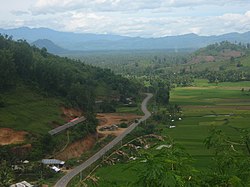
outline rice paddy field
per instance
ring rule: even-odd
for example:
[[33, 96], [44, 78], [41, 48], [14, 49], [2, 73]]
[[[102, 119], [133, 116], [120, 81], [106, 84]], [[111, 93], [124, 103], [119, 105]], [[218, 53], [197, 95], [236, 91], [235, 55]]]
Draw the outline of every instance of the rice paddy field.
[[[221, 129], [233, 139], [237, 139], [238, 135], [234, 128], [250, 128], [250, 81], [238, 82], [233, 82], [219, 83], [218, 85], [209, 83], [205, 80], [195, 80], [194, 86], [190, 87], [182, 87], [174, 88], [171, 92], [170, 103], [181, 105], [182, 111], [182, 120], [173, 122], [176, 127], [171, 129], [163, 125], [165, 124], [158, 124], [162, 129], [163, 127], [162, 135], [168, 135], [172, 137], [176, 143], [181, 144], [192, 157], [194, 166], [202, 170], [207, 168], [213, 164], [212, 159], [212, 152], [205, 147], [204, 143], [204, 139], [209, 135], [209, 131], [213, 126]], [[95, 174], [96, 176], [100, 177], [99, 186], [126, 186], [128, 182], [133, 182], [136, 178], [138, 174], [136, 169], [131, 169], [130, 166], [134, 163], [129, 163], [125, 164], [118, 164], [113, 166], [103, 167], [97, 170]]]
[[[206, 80], [195, 80], [195, 87], [175, 88], [171, 93], [171, 102], [182, 106], [183, 114], [183, 120], [176, 122], [176, 128], [172, 129], [166, 129], [164, 132], [172, 137], [185, 148], [187, 152], [191, 154], [195, 160], [195, 165], [202, 168], [206, 167], [212, 162], [211, 157], [211, 153], [204, 147], [204, 139], [209, 135], [209, 131], [213, 126], [221, 129], [231, 137], [237, 139], [238, 134], [236, 132], [234, 128], [249, 128], [250, 114], [250, 82], [236, 82], [230, 83], [230, 82], [215, 84], [208, 84]], [[243, 87], [245, 91], [241, 91]]]

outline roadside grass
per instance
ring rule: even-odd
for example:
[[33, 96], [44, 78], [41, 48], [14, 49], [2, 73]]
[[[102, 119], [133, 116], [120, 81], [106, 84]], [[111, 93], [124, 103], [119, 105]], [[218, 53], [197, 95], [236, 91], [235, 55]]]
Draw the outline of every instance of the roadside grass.
[[108, 166], [104, 168], [100, 168], [97, 173], [96, 175], [99, 176], [101, 176], [99, 183], [99, 187], [104, 187], [111, 186], [109, 187], [118, 186], [129, 186], [135, 181], [136, 181], [138, 176], [137, 171], [140, 168], [133, 169], [136, 167], [133, 167], [133, 162], [130, 162], [126, 164], [117, 164], [113, 166]]
[[55, 122], [63, 125], [64, 121], [61, 117], [60, 105], [63, 103], [60, 100], [55, 98], [42, 96], [42, 95], [32, 90], [25, 86], [21, 85], [14, 90], [9, 91], [0, 95], [4, 98], [5, 106], [0, 108], [0, 127], [11, 128], [17, 130], [22, 130], [38, 134], [46, 134], [49, 130], [53, 129], [52, 122]]
[[142, 100], [146, 97], [145, 96], [143, 93], [142, 95], [140, 95], [136, 102], [136, 106], [126, 106], [120, 105], [116, 107], [116, 112], [119, 113], [131, 113], [139, 115], [144, 115], [144, 114], [141, 110], [141, 104]]
[[116, 108], [116, 112], [119, 113], [136, 113], [136, 114], [140, 112], [138, 107], [132, 107], [124, 106], [120, 106]]
[[[213, 152], [205, 147], [204, 139], [209, 136], [209, 132], [213, 127], [217, 127], [230, 136], [233, 140], [238, 138], [240, 136], [234, 128], [249, 128], [250, 114], [250, 110], [243, 107], [250, 106], [245, 103], [250, 103], [250, 96], [242, 94], [241, 87], [250, 87], [250, 82], [226, 83], [221, 83], [217, 86], [212, 84], [208, 84], [206, 80], [196, 80], [195, 83], [196, 87], [192, 89], [188, 88], [176, 88], [172, 90], [170, 99], [171, 103], [181, 105], [183, 112], [182, 120], [173, 122], [176, 127], [171, 129], [167, 128], [167, 123], [157, 124], [159, 128], [163, 129], [162, 135], [169, 136], [174, 139], [174, 142], [182, 146], [192, 157], [194, 161], [193, 165], [202, 171], [214, 166], [212, 158]], [[136, 180], [138, 176], [138, 171], [129, 167], [133, 164], [129, 162], [126, 164], [119, 164], [112, 166], [108, 166], [100, 168], [95, 172], [96, 176], [100, 177], [99, 186], [128, 186], [127, 184]], [[165, 141], [160, 144], [166, 143]]]

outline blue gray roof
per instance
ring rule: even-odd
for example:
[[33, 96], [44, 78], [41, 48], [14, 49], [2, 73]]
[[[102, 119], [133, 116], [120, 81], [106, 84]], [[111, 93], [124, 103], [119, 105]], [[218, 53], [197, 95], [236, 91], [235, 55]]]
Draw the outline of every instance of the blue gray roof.
[[64, 164], [65, 162], [60, 160], [54, 159], [42, 159], [42, 163], [46, 165], [53, 165]]

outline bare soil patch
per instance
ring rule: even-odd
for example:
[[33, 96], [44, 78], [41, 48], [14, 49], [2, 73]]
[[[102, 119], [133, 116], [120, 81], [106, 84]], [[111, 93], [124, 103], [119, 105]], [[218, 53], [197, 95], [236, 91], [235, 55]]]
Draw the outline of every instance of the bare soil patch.
[[99, 124], [97, 128], [97, 130], [98, 134], [94, 135], [90, 135], [67, 146], [63, 151], [59, 153], [55, 156], [57, 159], [66, 160], [79, 157], [84, 153], [91, 149], [95, 144], [97, 140], [98, 139], [106, 137], [108, 135], [113, 135], [117, 136], [123, 132], [126, 128], [118, 128], [117, 130], [113, 131], [99, 131], [100, 128], [104, 126], [110, 126], [116, 124], [125, 123], [129, 124], [130, 123], [136, 119], [142, 117], [134, 114], [128, 114], [108, 113], [100, 113], [102, 114], [97, 114], [97, 119], [99, 120]]
[[25, 137], [28, 133], [24, 131], [16, 131], [12, 129], [8, 128], [0, 128], [0, 145], [4, 145], [15, 144], [21, 143], [25, 141]]
[[208, 56], [203, 55], [205, 56], [197, 56], [194, 58], [192, 60], [193, 63], [199, 63], [203, 61], [206, 62], [211, 62], [215, 61], [215, 57], [213, 56], [206, 55]]
[[97, 128], [97, 132], [100, 134], [107, 135], [113, 135], [117, 136], [124, 132], [127, 129], [125, 128], [118, 128], [117, 130], [111, 131], [100, 131], [99, 129], [104, 126], [110, 126], [116, 124], [116, 125], [122, 123], [126, 123], [128, 124], [142, 117], [134, 114], [128, 114], [110, 113], [100, 113], [98, 114], [97, 115], [97, 119], [99, 120], [99, 124]]
[[63, 112], [62, 116], [65, 121], [69, 121], [77, 117], [82, 116], [83, 113], [84, 112], [78, 109], [71, 108], [61, 107], [61, 109]]
[[99, 126], [107, 126], [115, 124], [119, 124], [123, 122], [127, 123], [136, 120], [134, 119], [138, 119], [142, 117], [141, 116], [133, 114], [129, 114], [125, 113], [127, 114], [111, 113], [99, 113], [98, 115], [97, 113], [97, 118], [99, 121]]
[[67, 160], [73, 158], [79, 157], [84, 153], [92, 148], [96, 142], [97, 138], [96, 135], [90, 135], [86, 137], [73, 143], [68, 146], [67, 147], [64, 151], [60, 152], [56, 157], [58, 159], [63, 160]]
[[228, 51], [224, 51], [224, 53], [222, 53], [222, 56], [227, 57], [225, 58], [230, 59], [232, 57], [239, 57], [243, 55], [241, 54], [245, 54], [239, 51], [237, 51], [231, 50], [233, 51], [229, 50]]

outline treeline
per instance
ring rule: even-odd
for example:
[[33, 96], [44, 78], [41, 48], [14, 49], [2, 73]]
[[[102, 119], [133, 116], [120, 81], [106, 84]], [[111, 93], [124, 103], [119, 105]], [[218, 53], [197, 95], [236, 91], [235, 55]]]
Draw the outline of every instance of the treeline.
[[234, 70], [218, 71], [209, 71], [204, 70], [206, 71], [196, 72], [195, 75], [198, 78], [202, 78], [209, 79], [207, 80], [211, 83], [226, 82], [236, 82], [241, 81], [250, 80], [250, 74], [246, 72]]
[[22, 40], [15, 41], [10, 37], [0, 35], [0, 91], [3, 92], [3, 91], [14, 87], [21, 81], [42, 90], [46, 93], [65, 98], [72, 106], [82, 108], [80, 109], [91, 111], [93, 108], [96, 97], [100, 96], [104, 97], [113, 95], [127, 97], [136, 95], [138, 92], [138, 86], [129, 80], [115, 74], [109, 70], [94, 67], [83, 63], [77, 60], [74, 60], [49, 54], [45, 48], [39, 49], [34, 46], [30, 46], [26, 41]]
[[203, 48], [200, 49], [195, 52], [194, 55], [202, 55], [200, 54], [206, 55], [210, 55], [214, 56], [219, 55], [220, 52], [225, 52], [225, 50], [239, 51], [243, 51], [242, 52], [248, 49], [250, 49], [250, 45], [249, 43], [245, 44], [239, 43], [232, 43], [228, 41], [221, 41], [223, 42], [208, 45], [207, 47]]

